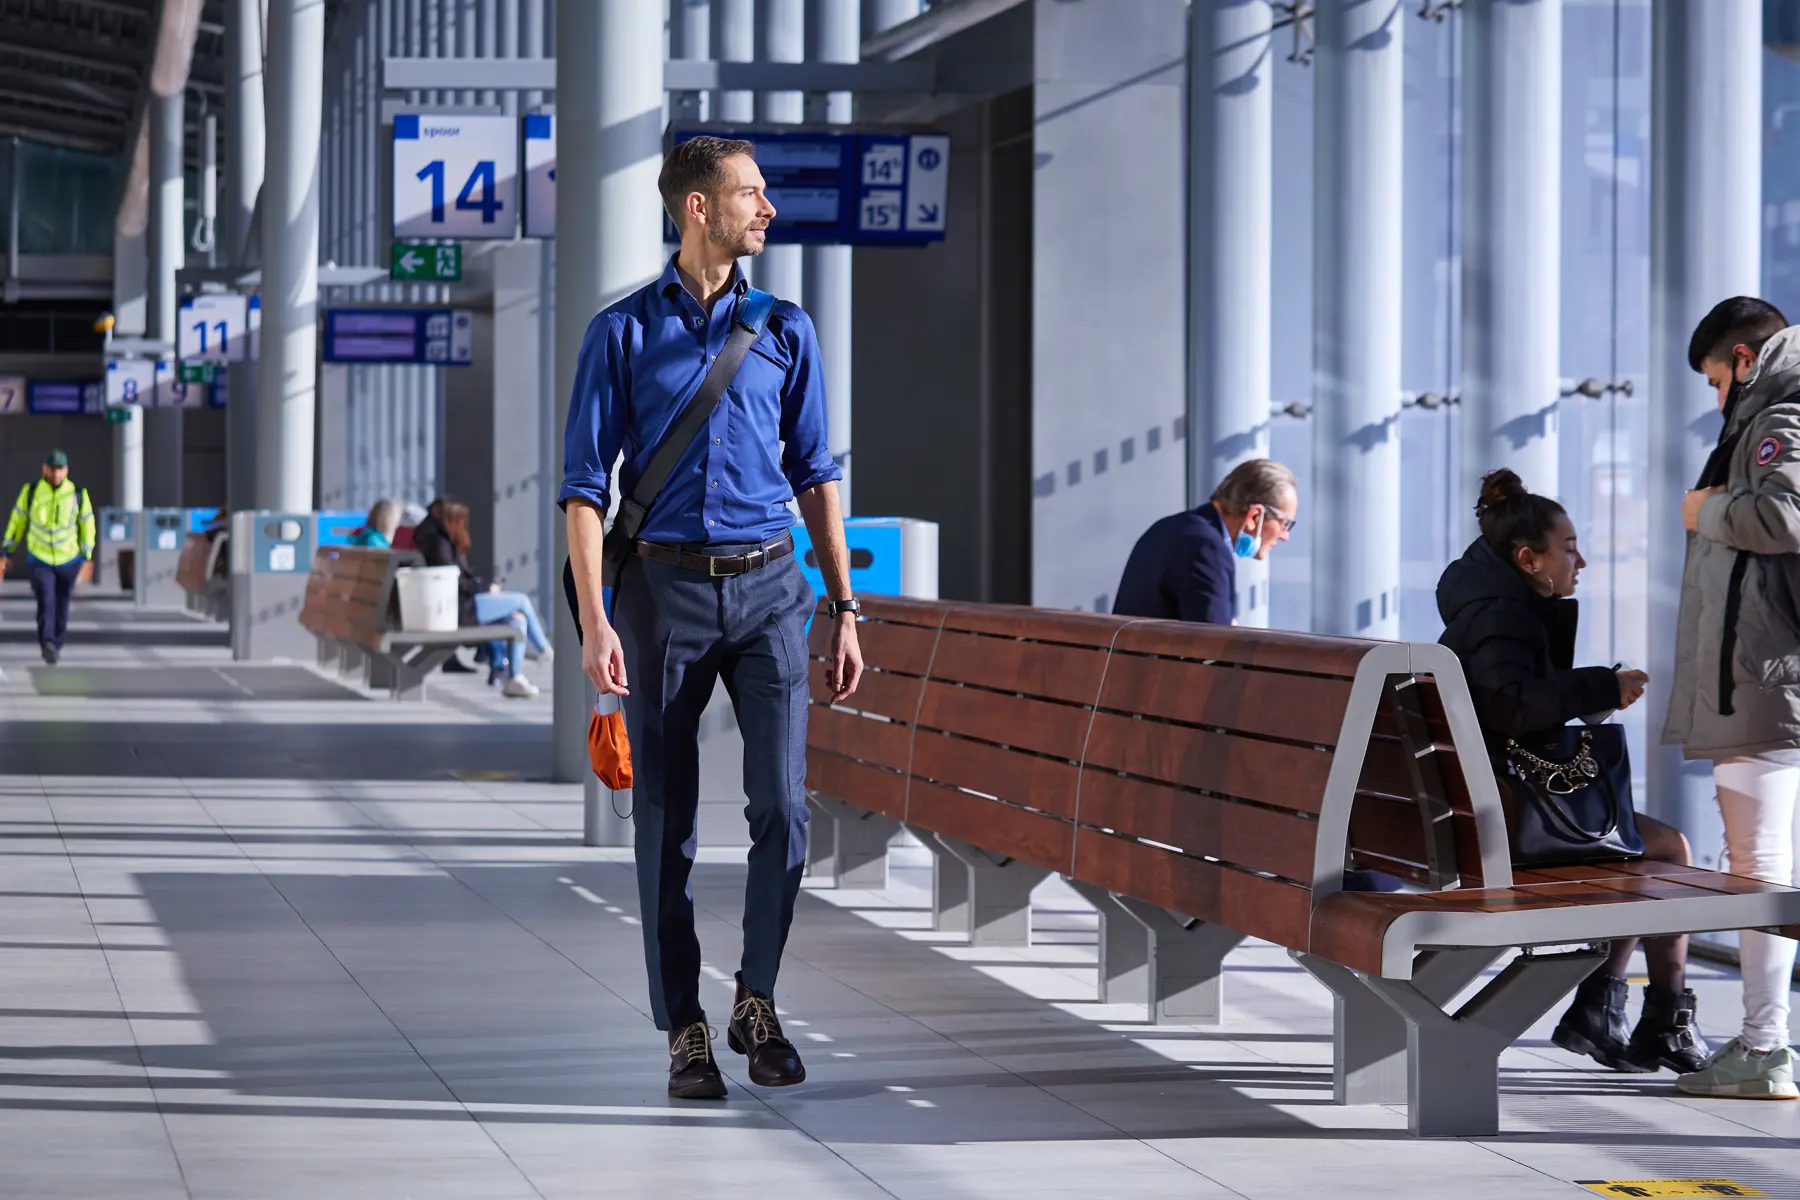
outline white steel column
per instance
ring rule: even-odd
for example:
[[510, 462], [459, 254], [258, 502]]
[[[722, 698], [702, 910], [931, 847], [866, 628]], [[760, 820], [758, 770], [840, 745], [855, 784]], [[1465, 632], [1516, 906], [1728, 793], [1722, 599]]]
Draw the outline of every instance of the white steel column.
[[[798, 63], [805, 57], [805, 0], [759, 0], [757, 7], [757, 61]], [[770, 244], [756, 261], [756, 286], [782, 299], [805, 305], [801, 246]], [[804, 96], [801, 92], [763, 92], [758, 95], [758, 118], [765, 123], [798, 124], [804, 120]]]
[[[147, 233], [148, 229], [148, 120], [141, 118], [115, 221], [113, 336], [141, 337], [146, 335], [148, 275]], [[133, 406], [125, 408], [127, 419], [113, 425], [113, 476], [112, 505], [133, 510], [143, 508], [143, 409]]]
[[1318, 8], [1314, 117], [1314, 297], [1313, 490], [1306, 507], [1319, 528], [1312, 542], [1312, 633], [1397, 639], [1400, 574], [1400, 394], [1404, 53], [1403, 36], [1409, 14], [1390, 0], [1345, 0]]
[[1649, 693], [1646, 697], [1648, 810], [1688, 834], [1699, 866], [1718, 869], [1722, 833], [1708, 761], [1685, 763], [1678, 748], [1659, 745], [1670, 694], [1678, 604], [1686, 541], [1679, 517], [1681, 495], [1696, 483], [1718, 428], [1715, 392], [1687, 365], [1687, 345], [1698, 322], [1717, 302], [1735, 295], [1757, 296], [1761, 286], [1762, 157], [1752, 137], [1742, 152], [1721, 153], [1722, 131], [1735, 130], [1747, 137], [1762, 126], [1763, 76], [1761, 0], [1658, 0], [1653, 7], [1652, 64], [1649, 518]]
[[[844, 472], [840, 490], [846, 516], [851, 513], [852, 379], [852, 248], [846, 245], [803, 246], [802, 294], [818, 335], [825, 375], [829, 450]], [[809, 61], [854, 63], [860, 57], [860, 0], [811, 0], [806, 12]], [[853, 95], [838, 91], [817, 97], [816, 111], [807, 113], [808, 120], [848, 125], [853, 118]]]
[[[722, 62], [749, 62], [755, 58], [756, 24], [756, 0], [711, 0], [711, 49], [713, 57]], [[749, 122], [755, 119], [755, 99], [753, 93], [745, 91], [719, 91], [712, 98], [712, 119], [737, 123]]]
[[[662, 7], [637, 0], [557, 0], [558, 234], [556, 245], [557, 430], [565, 428], [578, 354], [587, 327], [596, 313], [654, 278], [662, 270], [662, 208], [656, 184], [662, 160], [663, 81]], [[554, 669], [554, 779], [571, 783], [592, 777], [585, 746], [591, 696], [571, 622], [557, 624]], [[566, 525], [558, 521], [555, 561], [560, 565], [567, 553]]]
[[[1189, 359], [1187, 404], [1190, 505], [1205, 504], [1219, 480], [1238, 462], [1267, 455], [1271, 407], [1272, 107], [1271, 9], [1266, 0], [1194, 0], [1190, 15], [1189, 74]], [[1267, 627], [1269, 609], [1267, 564], [1251, 560], [1238, 563], [1238, 622], [1251, 627]]]
[[1562, 0], [1467, 0], [1461, 11], [1463, 60], [1461, 255], [1462, 259], [1462, 471], [1454, 501], [1465, 541], [1475, 535], [1473, 510], [1482, 473], [1505, 465], [1516, 470], [1528, 488], [1549, 496], [1558, 491], [1558, 448], [1560, 276], [1560, 168], [1562, 137]]
[[316, 404], [320, 143], [325, 11], [324, 0], [269, 0], [267, 79], [269, 150], [263, 209], [263, 293], [256, 491], [258, 508], [305, 511], [312, 509]]
[[[673, 60], [709, 60], [711, 51], [710, 0], [670, 0], [669, 31], [669, 58]], [[704, 122], [710, 109], [710, 93], [703, 91], [674, 92], [669, 96], [671, 121]]]
[[[225, 18], [226, 124], [225, 194], [221, 214], [221, 259], [227, 266], [244, 267], [260, 262], [260, 246], [253, 241], [253, 218], [265, 175], [265, 143], [263, 53], [264, 0], [231, 0]], [[226, 448], [227, 506], [234, 511], [255, 507], [257, 363], [247, 358], [227, 370]]]
[[[177, 337], [178, 299], [176, 272], [185, 265], [184, 160], [185, 70], [182, 83], [169, 96], [153, 92], [145, 109], [149, 123], [149, 187], [147, 335], [172, 346]], [[180, 506], [182, 502], [182, 409], [158, 408], [144, 413], [143, 470], [145, 501], [149, 506]], [[173, 399], [159, 392], [155, 397], [159, 404]]]

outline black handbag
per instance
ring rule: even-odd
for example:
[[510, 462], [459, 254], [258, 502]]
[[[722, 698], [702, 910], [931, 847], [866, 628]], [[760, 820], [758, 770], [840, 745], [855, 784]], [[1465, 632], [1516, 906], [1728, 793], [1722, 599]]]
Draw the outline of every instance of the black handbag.
[[1635, 821], [1628, 750], [1623, 729], [1615, 724], [1559, 728], [1524, 740], [1508, 739], [1498, 759], [1513, 865], [1522, 867], [1568, 865], [1642, 858], [1645, 849]]

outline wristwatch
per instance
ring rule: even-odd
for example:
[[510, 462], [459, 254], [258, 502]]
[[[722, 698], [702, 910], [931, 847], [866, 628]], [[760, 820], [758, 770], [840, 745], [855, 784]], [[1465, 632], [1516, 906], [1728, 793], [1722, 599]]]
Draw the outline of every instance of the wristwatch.
[[834, 618], [846, 612], [860, 615], [862, 610], [859, 600], [852, 598], [843, 600], [831, 601], [827, 604], [827, 613], [829, 617]]

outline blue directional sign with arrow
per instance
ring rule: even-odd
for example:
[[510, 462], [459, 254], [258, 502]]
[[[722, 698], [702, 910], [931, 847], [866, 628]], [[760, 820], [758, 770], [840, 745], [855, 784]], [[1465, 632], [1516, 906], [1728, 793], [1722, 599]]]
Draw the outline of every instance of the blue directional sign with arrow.
[[[884, 132], [827, 128], [687, 126], [671, 129], [671, 145], [703, 135], [752, 141], [776, 214], [768, 240], [773, 243], [909, 245], [941, 241], [946, 237], [950, 137], [939, 132]], [[672, 225], [665, 232], [674, 241]]]

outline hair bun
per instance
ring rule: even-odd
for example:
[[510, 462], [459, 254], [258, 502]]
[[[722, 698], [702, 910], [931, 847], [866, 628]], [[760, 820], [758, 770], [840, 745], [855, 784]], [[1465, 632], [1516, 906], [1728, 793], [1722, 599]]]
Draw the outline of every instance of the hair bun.
[[1508, 468], [1499, 468], [1485, 474], [1482, 479], [1479, 499], [1474, 509], [1478, 515], [1500, 506], [1525, 497], [1529, 494], [1517, 473]]

